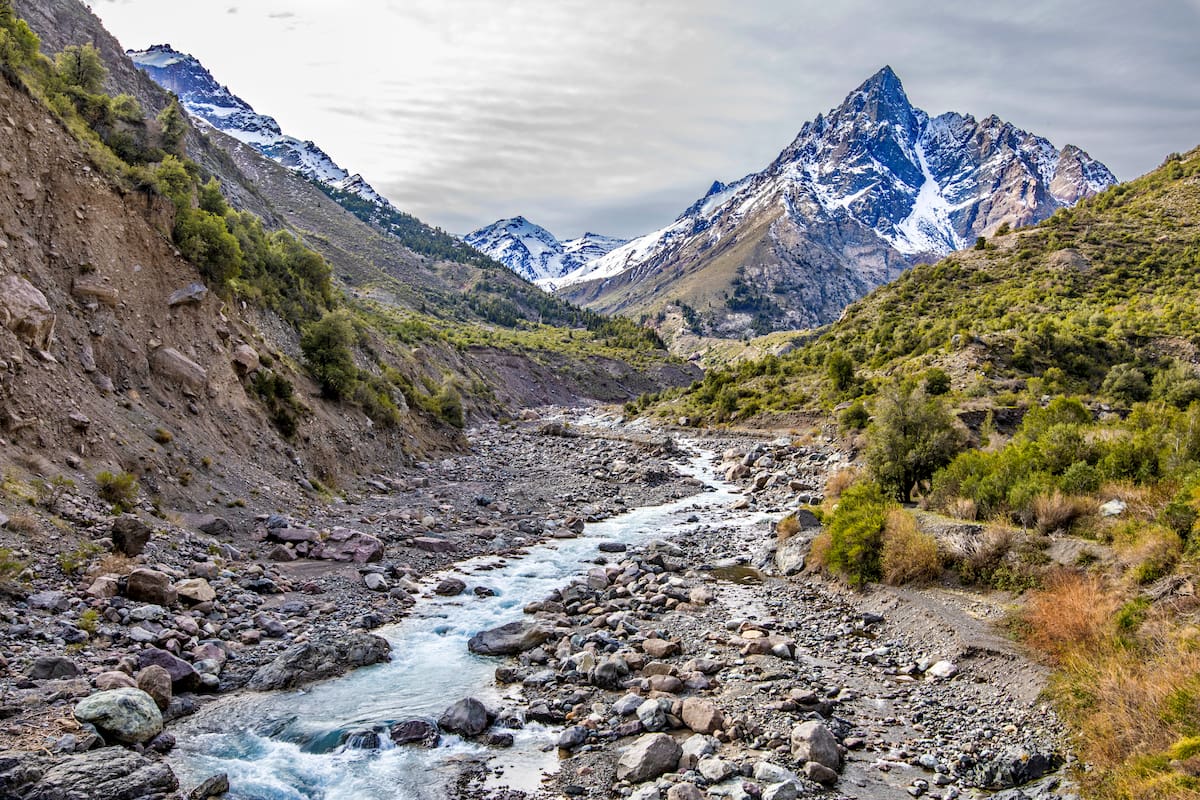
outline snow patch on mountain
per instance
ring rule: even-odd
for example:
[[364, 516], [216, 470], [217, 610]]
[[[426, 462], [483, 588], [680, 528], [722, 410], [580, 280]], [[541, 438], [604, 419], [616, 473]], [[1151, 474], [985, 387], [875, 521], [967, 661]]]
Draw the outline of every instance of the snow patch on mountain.
[[272, 160], [307, 177], [331, 187], [357, 196], [384, 207], [392, 205], [358, 174], [351, 175], [313, 142], [285, 135], [274, 118], [257, 112], [247, 103], [218, 82], [195, 57], [175, 50], [169, 45], [156, 45], [144, 51], [127, 51], [131, 60], [159, 85], [175, 93], [185, 109], [191, 116], [256, 149]]
[[623, 245], [625, 240], [593, 233], [586, 233], [577, 239], [561, 241], [546, 229], [520, 216], [501, 220], [465, 235], [464, 240], [473, 247], [503, 263], [519, 275], [551, 291], [563, 276]]

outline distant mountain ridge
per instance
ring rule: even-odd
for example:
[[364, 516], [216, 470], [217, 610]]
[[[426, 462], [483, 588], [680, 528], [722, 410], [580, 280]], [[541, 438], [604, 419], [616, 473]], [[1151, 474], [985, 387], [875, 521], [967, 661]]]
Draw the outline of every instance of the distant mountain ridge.
[[896, 73], [886, 66], [851, 93], [840, 106], [804, 125], [794, 141], [765, 169], [727, 185], [719, 181], [668, 226], [629, 242], [554, 281], [561, 295], [600, 311], [649, 314], [674, 301], [696, 309], [708, 332], [731, 336], [818, 325], [834, 320], [847, 305], [911, 266], [968, 246], [1006, 223], [1013, 227], [1036, 222], [1116, 183], [1111, 171], [1076, 146], [1056, 149], [1050, 142], [990, 115], [982, 120], [952, 112], [934, 117], [912, 106]]
[[390, 202], [376, 191], [361, 175], [349, 173], [313, 142], [285, 135], [274, 118], [257, 112], [247, 103], [218, 82], [196, 57], [175, 50], [168, 44], [159, 44], [142, 51], [130, 50], [126, 53], [132, 61], [160, 86], [176, 94], [184, 107], [192, 116], [252, 147], [278, 163], [322, 184], [357, 196], [381, 206], [390, 207]]
[[551, 291], [561, 278], [571, 272], [625, 244], [627, 240], [588, 232], [573, 240], [561, 241], [546, 229], [520, 216], [501, 220], [468, 234], [463, 238], [468, 244], [506, 265], [519, 275]]

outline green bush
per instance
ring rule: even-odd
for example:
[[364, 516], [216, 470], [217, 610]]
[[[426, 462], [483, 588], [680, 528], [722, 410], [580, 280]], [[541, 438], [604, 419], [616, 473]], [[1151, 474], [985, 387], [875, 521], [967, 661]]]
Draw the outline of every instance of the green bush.
[[913, 487], [932, 478], [936, 471], [947, 464], [964, 445], [963, 438], [947, 408], [939, 398], [929, 396], [924, 390], [909, 383], [894, 382], [878, 395], [875, 418], [869, 430], [870, 443], [865, 457], [875, 479], [890, 497], [908, 503]]
[[358, 372], [351, 349], [357, 339], [351, 315], [345, 309], [327, 314], [318, 321], [306, 327], [301, 340], [301, 347], [309, 370], [320, 385], [325, 396], [336, 400], [351, 398], [358, 382]]
[[445, 382], [433, 400], [436, 412], [444, 421], [457, 428], [464, 428], [466, 423], [464, 410], [461, 396], [456, 387], [451, 382]]
[[1150, 387], [1143, 372], [1132, 364], [1122, 363], [1113, 366], [1106, 375], [1101, 387], [1101, 393], [1119, 402], [1130, 404], [1143, 401], [1150, 397]]
[[859, 482], [843, 491], [828, 523], [829, 548], [825, 556], [825, 563], [829, 568], [843, 576], [851, 586], [860, 587], [869, 582], [879, 580], [882, 574], [881, 558], [884, 528], [889, 511], [895, 504], [886, 496], [880, 485], [874, 482]]
[[95, 479], [97, 484], [99, 496], [107, 502], [113, 504], [114, 508], [127, 509], [131, 508], [136, 501], [140, 486], [133, 474], [123, 471], [116, 473], [104, 471], [96, 475]]
[[861, 400], [856, 400], [843, 410], [839, 416], [839, 429], [844, 432], [857, 430], [861, 430], [867, 427], [870, 422], [870, 416], [864, 404]]

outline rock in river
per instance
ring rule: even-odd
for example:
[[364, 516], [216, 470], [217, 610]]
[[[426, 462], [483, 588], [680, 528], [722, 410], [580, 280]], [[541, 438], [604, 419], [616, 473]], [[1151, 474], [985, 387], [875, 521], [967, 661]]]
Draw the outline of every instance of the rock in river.
[[468, 647], [471, 652], [482, 655], [512, 655], [531, 650], [547, 641], [554, 634], [550, 629], [542, 625], [520, 621], [516, 621], [488, 630], [482, 631], [472, 636], [468, 642]]
[[145, 692], [138, 689], [122, 688], [92, 694], [79, 702], [73, 712], [78, 721], [93, 724], [106, 739], [136, 745], [148, 741], [162, 731], [163, 723], [161, 713], [153, 698]]
[[323, 641], [301, 643], [291, 646], [271, 662], [259, 668], [249, 682], [248, 687], [253, 690], [287, 689], [339, 675], [351, 669], [390, 660], [390, 644], [381, 637], [363, 632], [355, 632]]

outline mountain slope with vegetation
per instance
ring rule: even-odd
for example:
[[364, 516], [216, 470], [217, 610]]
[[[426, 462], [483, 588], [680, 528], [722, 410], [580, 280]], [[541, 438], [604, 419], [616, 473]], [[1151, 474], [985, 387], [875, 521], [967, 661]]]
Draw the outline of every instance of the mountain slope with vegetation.
[[[688, 390], [639, 404], [694, 423], [795, 424], [801, 412], [841, 433], [862, 467], [832, 480], [818, 509], [826, 524], [807, 552], [809, 568], [827, 570], [853, 585], [942, 581], [1021, 595], [1008, 621], [1010, 633], [1053, 669], [1048, 695], [1072, 729], [1084, 796], [1116, 800], [1196, 797], [1200, 790], [1200, 693], [1196, 644], [1200, 631], [1195, 592], [1200, 566], [1200, 312], [1200, 149], [1169, 156], [1159, 170], [1056, 213], [1039, 225], [990, 237], [935, 264], [919, 266], [864, 299], [794, 352], [713, 371]], [[780, 524], [781, 539], [799, 526]]]

